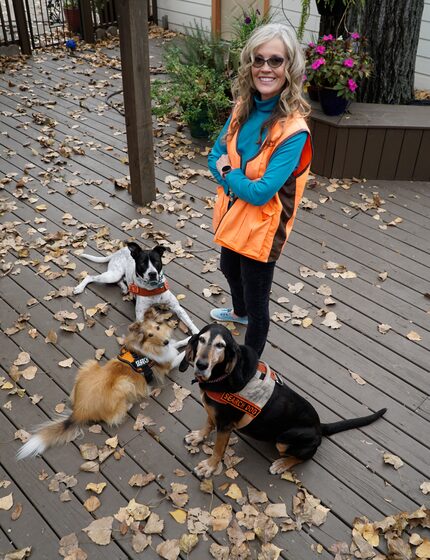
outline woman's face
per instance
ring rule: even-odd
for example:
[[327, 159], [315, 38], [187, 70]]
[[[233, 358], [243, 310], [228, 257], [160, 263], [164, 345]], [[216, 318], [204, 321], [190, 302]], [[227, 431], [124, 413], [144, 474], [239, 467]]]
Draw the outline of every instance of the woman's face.
[[281, 59], [283, 60], [279, 67], [275, 68], [270, 67], [269, 63], [266, 62], [260, 67], [251, 66], [252, 76], [255, 88], [261, 95], [261, 100], [266, 100], [278, 94], [282, 91], [286, 80], [285, 76], [286, 54], [283, 42], [280, 38], [274, 38], [257, 48], [254, 53], [254, 59], [258, 60], [262, 58], [274, 61]]

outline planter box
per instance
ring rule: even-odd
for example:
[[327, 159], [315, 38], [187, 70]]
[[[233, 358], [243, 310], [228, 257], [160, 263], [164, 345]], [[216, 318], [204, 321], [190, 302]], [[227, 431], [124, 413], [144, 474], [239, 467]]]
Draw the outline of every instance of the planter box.
[[414, 106], [352, 103], [347, 113], [336, 117], [327, 116], [322, 112], [319, 103], [311, 101], [312, 109], [310, 124], [314, 148], [314, 156], [311, 168], [314, 173], [331, 178], [365, 178], [369, 179], [430, 181], [430, 122], [428, 106]]

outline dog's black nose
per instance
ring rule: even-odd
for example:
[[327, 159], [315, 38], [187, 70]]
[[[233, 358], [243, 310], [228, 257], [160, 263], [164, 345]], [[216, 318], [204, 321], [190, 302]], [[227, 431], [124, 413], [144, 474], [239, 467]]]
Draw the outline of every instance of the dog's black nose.
[[155, 272], [149, 272], [148, 276], [151, 281], [153, 281], [157, 279], [157, 273]]
[[196, 365], [197, 369], [201, 371], [203, 371], [207, 369], [208, 367], [208, 362], [203, 361], [201, 360], [197, 360]]
[[164, 340], [164, 343], [163, 343], [166, 347], [169, 343], [169, 340]]

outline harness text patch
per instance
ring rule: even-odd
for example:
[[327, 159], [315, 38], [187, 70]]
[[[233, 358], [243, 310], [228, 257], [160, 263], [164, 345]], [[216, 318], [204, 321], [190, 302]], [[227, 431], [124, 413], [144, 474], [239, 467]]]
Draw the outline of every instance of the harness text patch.
[[261, 412], [261, 408], [252, 403], [248, 401], [244, 398], [233, 393], [223, 392], [220, 397], [220, 401], [230, 405], [240, 410], [254, 418]]

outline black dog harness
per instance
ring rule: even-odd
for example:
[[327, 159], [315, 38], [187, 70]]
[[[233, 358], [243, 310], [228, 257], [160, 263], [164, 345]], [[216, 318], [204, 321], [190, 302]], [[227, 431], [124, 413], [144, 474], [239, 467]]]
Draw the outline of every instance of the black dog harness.
[[134, 371], [143, 375], [148, 384], [153, 381], [154, 376], [152, 368], [155, 362], [151, 360], [147, 356], [143, 356], [138, 354], [134, 352], [129, 351], [127, 348], [123, 347], [117, 357], [118, 360], [129, 365]]

